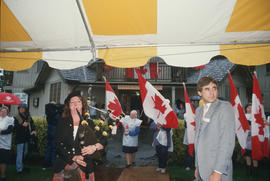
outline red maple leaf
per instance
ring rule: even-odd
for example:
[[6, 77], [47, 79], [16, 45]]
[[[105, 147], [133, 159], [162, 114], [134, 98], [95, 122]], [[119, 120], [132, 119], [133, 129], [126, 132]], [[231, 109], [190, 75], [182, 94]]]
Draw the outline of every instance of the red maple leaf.
[[240, 121], [242, 127], [245, 133], [247, 130], [250, 130], [250, 127], [247, 119], [244, 113], [243, 109], [239, 103], [237, 107], [239, 114], [239, 118], [238, 118]]
[[117, 98], [115, 96], [113, 102], [111, 101], [109, 102], [108, 107], [112, 112], [113, 115], [117, 117], [120, 116], [120, 115], [122, 112], [121, 106]]
[[146, 74], [147, 70], [148, 69], [143, 67], [145, 66], [141, 66], [139, 69], [139, 70], [144, 76]]
[[195, 123], [196, 125], [195, 121], [191, 122], [190, 124], [195, 127]]
[[190, 123], [194, 128], [195, 131], [195, 125], [196, 125], [195, 121], [194, 121]]
[[160, 111], [163, 115], [166, 110], [167, 109], [165, 105], [163, 105], [163, 100], [156, 94], [155, 93], [155, 98], [151, 97], [154, 102], [155, 106], [154, 105], [154, 109], [159, 110], [159, 113], [157, 118], [159, 118], [160, 113]]
[[259, 109], [259, 113], [258, 114], [254, 114], [255, 120], [256, 123], [259, 124], [259, 135], [264, 135], [264, 129], [265, 125], [264, 120], [262, 117], [262, 112], [260, 106]]

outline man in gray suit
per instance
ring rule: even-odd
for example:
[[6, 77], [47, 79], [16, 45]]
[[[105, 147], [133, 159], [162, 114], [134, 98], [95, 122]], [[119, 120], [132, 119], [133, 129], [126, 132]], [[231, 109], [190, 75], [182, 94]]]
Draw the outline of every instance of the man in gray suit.
[[204, 105], [197, 108], [196, 111], [196, 122], [195, 145], [195, 178], [199, 180], [208, 181], [232, 181], [232, 156], [235, 144], [235, 118], [232, 106], [229, 102], [222, 101], [217, 99], [218, 95], [218, 87], [217, 83], [215, 79], [211, 77], [202, 77], [199, 81], [197, 85], [197, 89], [198, 93], [202, 98]]

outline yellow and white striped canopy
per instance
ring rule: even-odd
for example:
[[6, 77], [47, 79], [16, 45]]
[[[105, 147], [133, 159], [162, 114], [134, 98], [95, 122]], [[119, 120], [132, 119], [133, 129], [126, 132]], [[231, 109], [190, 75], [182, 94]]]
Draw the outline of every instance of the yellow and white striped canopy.
[[[1, 0], [0, 67], [6, 70], [20, 70], [28, 68], [36, 61], [42, 59], [48, 62], [51, 67], [63, 69], [73, 68], [87, 64], [93, 57], [93, 53], [99, 58], [104, 59], [107, 65], [118, 67], [135, 67], [144, 65], [151, 57], [156, 56], [162, 57], [168, 65], [184, 67], [192, 67], [206, 64], [214, 55], [225, 55], [232, 63], [247, 65], [260, 65], [270, 62], [270, 0], [209, 0], [205, 1], [189, 0], [87, 0]], [[89, 42], [89, 34], [93, 41]]]

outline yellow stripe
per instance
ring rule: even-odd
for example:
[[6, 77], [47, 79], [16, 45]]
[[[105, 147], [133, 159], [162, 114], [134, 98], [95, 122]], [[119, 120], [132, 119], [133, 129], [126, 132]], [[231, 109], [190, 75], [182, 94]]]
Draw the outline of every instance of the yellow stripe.
[[13, 14], [4, 2], [1, 0], [1, 8], [0, 6], [1, 12], [1, 20], [0, 37], [0, 41], [6, 41], [4, 42], [15, 41], [32, 41], [31, 37], [29, 36], [21, 25]]
[[258, 31], [269, 31], [270, 29], [270, 0], [237, 0], [237, 2], [234, 8], [231, 18], [227, 27], [226, 32], [237, 32]]
[[17, 71], [26, 69], [31, 68], [34, 63], [42, 58], [42, 52], [10, 52], [6, 53], [0, 53], [0, 68], [10, 71]]
[[103, 49], [99, 49], [98, 52], [98, 57], [103, 59], [107, 65], [115, 67], [126, 68], [136, 67], [145, 65], [151, 57], [153, 57], [157, 55], [157, 51], [156, 47], [141, 47], [139, 48], [121, 48]]
[[270, 63], [270, 44], [245, 44], [241, 45], [221, 45], [220, 48], [220, 53], [225, 56], [232, 62], [236, 64], [238, 64], [252, 66], [260, 65]]
[[157, 0], [95, 0], [83, 0], [84, 7], [94, 35], [130, 35], [153, 34], [157, 34]]

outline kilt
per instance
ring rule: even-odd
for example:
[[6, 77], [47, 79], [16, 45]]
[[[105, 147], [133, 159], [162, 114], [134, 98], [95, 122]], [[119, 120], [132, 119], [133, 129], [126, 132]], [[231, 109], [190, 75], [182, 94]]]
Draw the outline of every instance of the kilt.
[[[53, 177], [53, 181], [61, 181], [70, 180], [74, 181], [72, 180], [85, 181], [95, 181], [95, 179], [94, 172], [93, 172], [89, 174], [89, 178], [87, 180], [85, 177], [85, 173], [79, 168], [77, 164], [73, 164], [71, 165], [67, 164], [64, 169], [60, 172], [59, 173], [55, 173]], [[72, 171], [74, 172], [72, 173], [76, 173], [75, 176], [76, 177], [75, 179], [73, 174], [73, 177], [69, 175], [65, 174], [65, 171], [69, 171], [67, 170]], [[80, 178], [82, 179], [79, 179]]]

